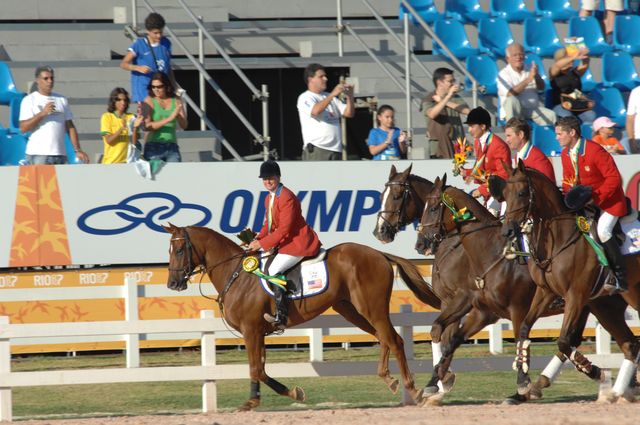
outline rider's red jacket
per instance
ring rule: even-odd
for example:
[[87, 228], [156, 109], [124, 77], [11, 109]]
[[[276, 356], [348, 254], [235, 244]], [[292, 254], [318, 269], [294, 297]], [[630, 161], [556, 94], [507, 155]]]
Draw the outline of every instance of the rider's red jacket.
[[552, 163], [544, 153], [537, 147], [531, 144], [529, 149], [520, 157], [518, 153], [518, 159], [522, 159], [525, 167], [537, 170], [549, 178], [555, 185], [555, 175]]
[[487, 180], [475, 178], [475, 182], [479, 184], [478, 189], [482, 196], [487, 200], [490, 196], [487, 182], [490, 175], [497, 175], [501, 177], [505, 180], [508, 178], [507, 173], [502, 164], [502, 162], [508, 165], [511, 161], [511, 152], [509, 146], [499, 137], [491, 133], [488, 140], [483, 149], [479, 140], [474, 140], [474, 150], [477, 159], [472, 172], [477, 176], [479, 171]]

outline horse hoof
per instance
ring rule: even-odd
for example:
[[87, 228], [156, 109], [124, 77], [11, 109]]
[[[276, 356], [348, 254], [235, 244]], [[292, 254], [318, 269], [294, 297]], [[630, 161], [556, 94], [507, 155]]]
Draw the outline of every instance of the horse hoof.
[[600, 392], [596, 401], [599, 403], [610, 404], [612, 404], [618, 401], [619, 397], [619, 396], [615, 394], [612, 390], [608, 390], [604, 391], [600, 391]]
[[541, 389], [536, 385], [532, 385], [529, 390], [528, 395], [531, 400], [539, 400], [543, 398], [543, 394]]
[[439, 387], [437, 386], [425, 386], [423, 390], [423, 398], [428, 397], [429, 397], [438, 393], [439, 391]]
[[451, 391], [455, 385], [456, 377], [455, 373], [451, 372], [452, 371], [447, 371], [446, 375], [439, 381], [442, 385], [442, 391], [443, 393], [447, 393]]
[[397, 394], [399, 387], [399, 380], [395, 378], [388, 382], [387, 383], [388, 387], [390, 391], [394, 394]]
[[528, 401], [527, 397], [523, 395], [519, 394], [514, 394], [513, 396], [509, 397], [502, 402], [502, 405], [518, 405], [527, 401]]
[[[532, 388], [532, 385], [529, 381], [529, 383], [523, 386], [519, 386], [517, 389], [517, 393], [520, 395], [525, 396], [529, 394], [531, 392]], [[541, 397], [541, 392], [540, 395]]]
[[306, 400], [306, 394], [304, 390], [300, 387], [297, 386], [292, 388], [289, 392], [289, 397], [297, 401], [301, 402], [305, 402]]
[[250, 399], [247, 401], [242, 405], [238, 407], [237, 411], [241, 412], [245, 411], [249, 411], [252, 410], [260, 405], [260, 400], [258, 399]]
[[441, 406], [444, 397], [443, 393], [426, 394], [423, 391], [422, 399], [416, 404], [420, 407], [429, 406]]

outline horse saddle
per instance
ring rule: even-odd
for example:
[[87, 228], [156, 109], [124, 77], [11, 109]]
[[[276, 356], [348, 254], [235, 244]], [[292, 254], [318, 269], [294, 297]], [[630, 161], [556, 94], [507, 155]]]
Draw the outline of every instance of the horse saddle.
[[[325, 259], [326, 255], [326, 250], [322, 248], [316, 256], [309, 257], [305, 257], [297, 264], [283, 273], [287, 281], [287, 297], [291, 299], [299, 299], [308, 297], [322, 293], [327, 289], [329, 282]], [[261, 270], [267, 270], [275, 256], [270, 256], [262, 259]], [[268, 294], [273, 295], [270, 283], [263, 278], [260, 279], [263, 288]]]
[[[640, 212], [633, 208], [629, 207], [629, 213], [625, 216], [619, 219], [614, 228], [614, 237], [618, 239], [621, 251], [623, 255], [631, 255], [640, 253]], [[589, 233], [593, 240], [601, 245], [597, 232], [597, 221], [600, 214], [600, 210], [592, 211], [585, 209], [589, 223]]]

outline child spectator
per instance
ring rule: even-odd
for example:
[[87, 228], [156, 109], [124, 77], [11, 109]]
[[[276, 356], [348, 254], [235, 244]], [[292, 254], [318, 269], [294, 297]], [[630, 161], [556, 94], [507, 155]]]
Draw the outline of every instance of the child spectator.
[[614, 132], [613, 128], [616, 124], [606, 116], [603, 116], [596, 119], [593, 123], [593, 133], [592, 140], [604, 147], [610, 154], [624, 154], [626, 153], [623, 147], [617, 138], [613, 137]]
[[370, 130], [367, 142], [369, 147], [369, 151], [373, 156], [373, 160], [397, 160], [401, 159], [401, 155], [406, 153], [407, 149], [406, 141], [407, 133], [394, 126], [394, 109], [388, 105], [381, 105], [377, 111], [377, 117], [378, 127]]

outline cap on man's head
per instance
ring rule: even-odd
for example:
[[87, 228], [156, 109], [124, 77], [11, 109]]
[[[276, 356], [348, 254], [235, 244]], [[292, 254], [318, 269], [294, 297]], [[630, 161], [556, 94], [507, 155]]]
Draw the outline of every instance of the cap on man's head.
[[605, 116], [602, 116], [593, 121], [592, 127], [594, 132], [598, 131], [602, 128], [610, 128], [616, 126], [616, 123], [614, 122], [609, 118]]
[[476, 108], [472, 109], [469, 113], [467, 117], [466, 124], [483, 124], [487, 126], [487, 128], [491, 128], [491, 117], [488, 111], [480, 106]]
[[276, 176], [279, 177], [281, 176], [280, 168], [276, 161], [272, 160], [267, 160], [261, 164], [259, 178], [267, 178]]

